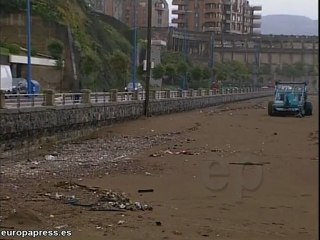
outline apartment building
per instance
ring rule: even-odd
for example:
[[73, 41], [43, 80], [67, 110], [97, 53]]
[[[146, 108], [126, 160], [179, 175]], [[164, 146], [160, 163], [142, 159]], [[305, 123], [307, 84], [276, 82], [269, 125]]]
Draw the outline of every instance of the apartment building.
[[[96, 11], [113, 17], [126, 24], [131, 27], [135, 26], [140, 27], [147, 27], [148, 19], [148, 0], [86, 0], [91, 7]], [[169, 27], [169, 9], [168, 4], [166, 0], [152, 0], [152, 27]]]
[[262, 6], [250, 6], [249, 1], [243, 0], [173, 0], [172, 5], [176, 8], [172, 10], [172, 14], [176, 16], [172, 19], [172, 23], [176, 24], [178, 28], [188, 30], [188, 31], [224, 33], [239, 34], [252, 34], [260, 32], [261, 24], [261, 13], [256, 13], [262, 10]]

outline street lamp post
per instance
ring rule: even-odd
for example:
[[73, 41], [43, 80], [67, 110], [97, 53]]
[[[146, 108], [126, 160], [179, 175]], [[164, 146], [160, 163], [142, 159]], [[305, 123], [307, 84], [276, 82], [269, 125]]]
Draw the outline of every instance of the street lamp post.
[[[185, 13], [184, 27], [183, 38], [183, 55], [185, 64], [187, 64], [187, 10]], [[183, 77], [183, 81], [182, 88], [183, 90], [187, 89], [187, 70], [186, 70]]]
[[214, 49], [215, 45], [214, 32], [212, 32], [210, 40], [210, 57], [209, 68], [211, 69], [212, 73], [211, 81], [211, 85], [215, 82], [215, 78], [214, 61]]
[[[185, 64], [187, 64], [188, 47], [187, 44], [187, 27], [188, 23], [187, 14], [191, 12], [193, 12], [192, 11], [185, 9], [185, 19], [184, 26], [183, 43], [183, 53]], [[187, 71], [186, 69], [183, 79], [183, 87], [182, 87], [184, 90], [187, 89]]]
[[148, 0], [148, 15], [147, 34], [147, 68], [146, 85], [145, 104], [145, 110], [144, 112], [146, 117], [150, 116], [149, 115], [149, 92], [151, 73], [151, 38], [152, 16], [152, 0]]
[[132, 82], [133, 90], [137, 89], [136, 88], [136, 84], [137, 60], [137, 0], [134, 0], [134, 32], [133, 55], [132, 73]]
[[27, 0], [27, 9], [26, 7], [27, 13], [27, 25], [26, 23], [27, 29], [27, 92], [28, 94], [32, 94], [31, 81], [32, 77], [31, 68], [31, 13], [30, 0]]

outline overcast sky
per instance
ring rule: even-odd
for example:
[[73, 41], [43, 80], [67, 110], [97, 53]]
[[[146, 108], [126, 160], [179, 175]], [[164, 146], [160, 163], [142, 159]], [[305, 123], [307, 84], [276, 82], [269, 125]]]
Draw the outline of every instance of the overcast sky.
[[[264, 0], [249, 0], [249, 2], [253, 5], [262, 5], [262, 10], [261, 14], [264, 16], [265, 15], [276, 14], [281, 14], [300, 15], [308, 17], [315, 20], [318, 19], [318, 0]], [[172, 2], [172, 0], [167, 0], [169, 4], [170, 6]]]

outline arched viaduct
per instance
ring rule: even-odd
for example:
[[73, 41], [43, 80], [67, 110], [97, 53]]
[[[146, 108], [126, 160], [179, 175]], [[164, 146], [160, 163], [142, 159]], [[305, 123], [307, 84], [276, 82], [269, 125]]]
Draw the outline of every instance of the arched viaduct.
[[317, 36], [296, 36], [274, 35], [215, 35], [207, 33], [190, 32], [186, 32], [171, 28], [168, 32], [168, 39], [167, 46], [169, 50], [185, 52], [189, 56], [205, 61], [210, 61], [213, 55], [213, 61], [218, 62], [230, 60], [235, 60], [247, 63], [254, 63], [258, 57], [260, 64], [270, 64], [273, 68], [287, 64], [293, 64], [297, 62], [318, 66], [318, 48], [319, 44]]
[[[159, 39], [167, 42], [167, 49], [173, 51], [185, 52], [189, 57], [207, 64], [212, 58], [214, 62], [218, 62], [230, 60], [236, 60], [247, 63], [255, 63], [258, 58], [260, 64], [270, 64], [274, 69], [285, 64], [292, 64], [299, 62], [316, 66], [318, 68], [318, 55], [319, 40], [318, 36], [298, 36], [276, 35], [232, 35], [228, 34], [220, 35], [212, 35], [211, 33], [199, 32], [187, 32], [170, 27], [171, 28], [152, 28], [152, 35], [153, 39]], [[138, 30], [141, 37], [146, 37], [146, 29], [144, 28]]]

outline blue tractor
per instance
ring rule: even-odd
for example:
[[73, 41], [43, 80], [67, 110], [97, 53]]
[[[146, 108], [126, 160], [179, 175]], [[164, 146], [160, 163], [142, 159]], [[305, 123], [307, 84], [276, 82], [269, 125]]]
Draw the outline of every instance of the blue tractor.
[[268, 114], [271, 116], [283, 114], [295, 114], [299, 116], [312, 116], [312, 103], [307, 100], [307, 82], [276, 82], [275, 88], [275, 92], [274, 101], [270, 101], [268, 104]]

